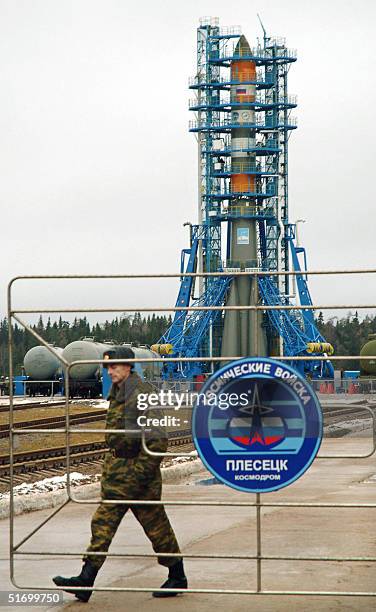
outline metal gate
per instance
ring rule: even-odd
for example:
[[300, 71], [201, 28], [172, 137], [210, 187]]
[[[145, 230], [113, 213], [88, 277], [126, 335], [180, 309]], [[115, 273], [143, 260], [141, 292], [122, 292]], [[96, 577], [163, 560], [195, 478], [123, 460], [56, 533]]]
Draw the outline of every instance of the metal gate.
[[[339, 596], [376, 597], [376, 592], [304, 590], [268, 590], [263, 587], [263, 566], [267, 561], [358, 562], [376, 563], [376, 556], [307, 556], [263, 555], [261, 509], [274, 507], [301, 508], [319, 508], [346, 509], [350, 512], [359, 509], [376, 509], [376, 503], [338, 503], [272, 502], [264, 501], [264, 495], [254, 493], [250, 501], [199, 501], [179, 500], [175, 501], [115, 500], [79, 500], [72, 496], [70, 450], [70, 433], [103, 433], [104, 429], [83, 429], [70, 426], [69, 409], [69, 377], [71, 368], [80, 363], [102, 363], [96, 360], [69, 363], [19, 316], [25, 314], [89, 313], [160, 312], [173, 312], [177, 310], [281, 310], [296, 309], [296, 306], [231, 306], [184, 308], [159, 307], [155, 308], [138, 307], [124, 308], [15, 309], [12, 303], [12, 292], [15, 282], [23, 280], [80, 279], [148, 279], [181, 278], [179, 274], [145, 274], [141, 275], [45, 275], [19, 276], [11, 280], [8, 286], [9, 358], [10, 396], [10, 576], [12, 584], [19, 589], [51, 591], [51, 586], [22, 584], [15, 576], [15, 555], [70, 556], [84, 555], [86, 551], [63, 553], [56, 551], [26, 551], [22, 546], [28, 541], [69, 503], [86, 504], [96, 504], [100, 502], [108, 504], [181, 506], [225, 506], [255, 508], [256, 516], [256, 553], [252, 555], [181, 554], [158, 553], [158, 556], [179, 557], [194, 559], [254, 560], [256, 564], [255, 589], [168, 589], [176, 592], [244, 595]], [[18, 543], [14, 541], [14, 497], [13, 493], [14, 437], [29, 433], [65, 433], [66, 442], [67, 500]], [[65, 376], [65, 428], [17, 428], [14, 422], [13, 369], [13, 321], [18, 323], [61, 361]], [[371, 415], [373, 433], [372, 444], [368, 454], [320, 455], [316, 459], [351, 459], [368, 458], [376, 453], [376, 420], [374, 410], [364, 407]], [[303, 306], [313, 310], [376, 309], [376, 304], [336, 304], [326, 305]], [[77, 590], [120, 591], [147, 592], [162, 590], [157, 588], [115, 587], [73, 587]], [[306, 274], [316, 275], [375, 274], [376, 269], [365, 270], [311, 271]], [[110, 557], [155, 557], [157, 554], [118, 554], [90, 552], [90, 555], [104, 555]], [[319, 360], [323, 357], [278, 357], [278, 360]], [[222, 362], [240, 358], [235, 357], [207, 357], [205, 361]], [[363, 359], [359, 355], [351, 356], [340, 355], [330, 359], [343, 360]], [[219, 276], [224, 273], [193, 273], [185, 276]], [[107, 433], [126, 433], [131, 430], [107, 429]], [[142, 446], [147, 453], [153, 454], [148, 448], [142, 431]], [[140, 362], [164, 360], [140, 358], [128, 361]], [[297, 274], [293, 272], [268, 272], [267, 275]], [[179, 361], [203, 361], [201, 357], [181, 359]], [[161, 453], [162, 456], [181, 456], [181, 453]], [[376, 356], [367, 356], [367, 359], [376, 359]], [[246, 273], [234, 272], [234, 276]], [[255, 271], [256, 276], [264, 273]]]

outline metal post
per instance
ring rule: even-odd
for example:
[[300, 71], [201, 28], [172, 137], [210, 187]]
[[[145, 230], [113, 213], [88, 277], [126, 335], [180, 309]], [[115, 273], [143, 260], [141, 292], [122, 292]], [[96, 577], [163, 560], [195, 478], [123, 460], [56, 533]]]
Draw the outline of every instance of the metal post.
[[14, 484], [13, 465], [14, 458], [13, 455], [13, 428], [14, 424], [13, 417], [13, 345], [12, 318], [12, 313], [11, 294], [12, 280], [8, 286], [8, 347], [9, 369], [9, 445], [10, 467], [9, 471], [10, 477], [10, 511], [9, 515], [10, 527], [10, 539], [9, 543], [10, 551], [10, 578], [12, 583], [14, 580], [14, 557], [13, 553], [14, 543], [14, 495], [13, 488]]
[[69, 406], [69, 373], [69, 366], [64, 367], [65, 391], [65, 407], [66, 429], [66, 456], [67, 494], [69, 499], [71, 499], [71, 494], [70, 471], [70, 439]]
[[262, 561], [261, 538], [261, 498], [260, 493], [256, 493], [256, 526], [257, 548], [256, 552], [257, 556], [257, 593], [261, 592], [262, 588], [262, 581], [261, 568]]
[[[300, 223], [304, 223], [307, 221], [304, 219], [297, 219], [295, 222], [295, 231], [296, 247], [300, 247], [298, 228], [298, 224]], [[294, 275], [293, 278], [293, 292], [295, 298], [297, 294], [297, 292], [296, 275]]]
[[[209, 355], [212, 359], [213, 355], [213, 323], [211, 318], [209, 326]], [[213, 373], [214, 369], [214, 364], [215, 363], [211, 362], [210, 367], [211, 372]]]
[[[198, 223], [201, 228], [203, 223], [202, 200], [202, 141], [201, 132], [197, 132], [198, 158]], [[197, 272], [204, 272], [203, 259], [203, 244], [201, 239], [198, 245], [198, 254], [197, 261], [198, 259]], [[197, 33], [197, 48], [199, 49], [203, 43], [205, 36], [203, 28], [198, 28]], [[197, 81], [199, 86], [200, 81], [203, 76], [202, 71], [202, 67], [199, 54], [198, 53], [197, 64]], [[199, 295], [202, 295], [204, 288], [204, 278], [200, 277], [198, 280], [199, 290]], [[197, 88], [197, 96], [198, 106], [201, 103], [202, 91], [200, 87]], [[197, 113], [197, 120], [199, 126], [202, 119], [202, 112], [200, 108]]]

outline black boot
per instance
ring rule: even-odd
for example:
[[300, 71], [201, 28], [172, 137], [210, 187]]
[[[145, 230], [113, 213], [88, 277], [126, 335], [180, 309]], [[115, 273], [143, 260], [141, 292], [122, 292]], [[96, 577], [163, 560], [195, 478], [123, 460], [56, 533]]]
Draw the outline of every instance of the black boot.
[[162, 591], [153, 592], [153, 597], [172, 597], [180, 594], [181, 593], [172, 592], [167, 589], [187, 589], [188, 585], [187, 579], [184, 572], [183, 561], [179, 560], [178, 562], [169, 568], [169, 574], [168, 578], [161, 586], [162, 589], [166, 589], [163, 593]]
[[[93, 586], [96, 577], [99, 570], [93, 566], [89, 560], [86, 560], [82, 568], [80, 575], [68, 578], [57, 576], [52, 579], [57, 586], [79, 586], [86, 587]], [[86, 602], [88, 601], [93, 591], [77, 591], [70, 589], [63, 589], [67, 592], [75, 595], [75, 597], [81, 601]]]

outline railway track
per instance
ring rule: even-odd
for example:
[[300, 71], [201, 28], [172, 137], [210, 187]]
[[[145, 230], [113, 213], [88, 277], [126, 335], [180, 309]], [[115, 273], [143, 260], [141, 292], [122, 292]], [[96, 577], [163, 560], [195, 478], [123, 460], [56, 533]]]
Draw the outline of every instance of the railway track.
[[[25, 474], [33, 474], [38, 473], [44, 478], [55, 475], [57, 470], [66, 469], [66, 447], [63, 446], [21, 452], [13, 454], [13, 471], [15, 484], [25, 481]], [[105, 442], [96, 442], [92, 443], [70, 444], [70, 462], [71, 466], [89, 462], [98, 464], [108, 450]], [[184, 446], [192, 443], [191, 432], [187, 430], [178, 433], [173, 432], [169, 440], [169, 447]], [[10, 482], [9, 478], [10, 468], [9, 455], [0, 455], [0, 484], [9, 486]]]
[[337, 405], [333, 407], [327, 406], [322, 406], [322, 410], [324, 419], [324, 426], [330, 425], [336, 422], [341, 422], [345, 420], [350, 420], [353, 418], [361, 418], [365, 419], [370, 418], [370, 414], [368, 409], [370, 408], [374, 411], [376, 406], [367, 404], [355, 405], [349, 405], [343, 404], [341, 405]]
[[354, 421], [357, 421], [357, 426], [359, 429], [359, 421], [364, 421], [369, 420], [372, 418], [368, 409], [371, 409], [375, 416], [375, 404], [364, 403], [364, 404], [350, 406], [345, 404], [337, 405], [333, 407], [327, 406], [322, 406], [324, 426], [324, 435], [329, 438], [336, 437], [342, 437], [354, 431]]
[[[56, 416], [40, 418], [32, 420], [15, 422], [13, 427], [22, 429], [33, 428], [42, 429], [51, 427], [52, 428], [61, 426], [65, 426], [65, 415], [60, 416]], [[70, 414], [70, 426], [101, 420], [107, 414], [107, 410], [100, 410], [94, 411], [92, 410], [89, 412], [74, 414]], [[8, 424], [0, 424], [0, 438], [9, 436], [10, 430]]]
[[[55, 447], [14, 453], [13, 458], [13, 465], [14, 483], [18, 484], [25, 481], [26, 473], [34, 481], [40, 478], [50, 477], [59, 474], [64, 474], [66, 470], [66, 446]], [[375, 405], [362, 404], [358, 405], [343, 405], [323, 406], [324, 428], [334, 425], [343, 425], [342, 432], [347, 433], [346, 426], [352, 419], [370, 419], [370, 413], [363, 408], [368, 407], [375, 409]], [[72, 467], [80, 464], [97, 469], [101, 467], [104, 454], [108, 450], [105, 442], [98, 442], [70, 444], [70, 463]], [[61, 417], [48, 417], [31, 422], [17, 423], [17, 427], [28, 427], [45, 428], [55, 425], [65, 425], [65, 416]], [[189, 446], [189, 450], [193, 449], [192, 439], [190, 429], [178, 433], [170, 432], [169, 447], [179, 446], [184, 447]], [[0, 455], [0, 485], [2, 489], [10, 484], [9, 479], [10, 468], [9, 455]], [[71, 415], [71, 425], [97, 420], [106, 415], [106, 410], [98, 411], [94, 414], [90, 413]], [[7, 434], [4, 427], [0, 428], [0, 437]]]

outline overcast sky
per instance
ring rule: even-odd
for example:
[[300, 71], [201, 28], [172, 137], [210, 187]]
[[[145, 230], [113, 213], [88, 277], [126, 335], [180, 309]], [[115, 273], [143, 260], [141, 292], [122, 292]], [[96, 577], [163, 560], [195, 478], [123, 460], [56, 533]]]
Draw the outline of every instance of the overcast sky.
[[[175, 0], [132, 2], [117, 0], [0, 0], [0, 154], [1, 250], [0, 313], [5, 314], [7, 281], [17, 274], [89, 274], [178, 272], [181, 248], [188, 246], [188, 233], [182, 222], [197, 221], [197, 149], [194, 136], [188, 133], [188, 77], [196, 72], [196, 28], [202, 15], [219, 16], [221, 25], [239, 25], [252, 46], [261, 32], [257, 17], [258, 9], [269, 34], [286, 37], [289, 47], [298, 49], [298, 62], [292, 65], [289, 80], [289, 93], [298, 95], [298, 128], [290, 138], [290, 220], [307, 219], [300, 227], [301, 242], [307, 247], [310, 269], [376, 267], [374, 176], [375, 172], [376, 4], [373, 0], [284, 0], [225, 2], [221, 0], [179, 2]], [[101, 306], [129, 307], [145, 305], [173, 306], [177, 290], [175, 282], [91, 283], [23, 284], [17, 292], [17, 307]], [[312, 279], [311, 290], [314, 303], [375, 303], [376, 277], [341, 277], [335, 280]]]

